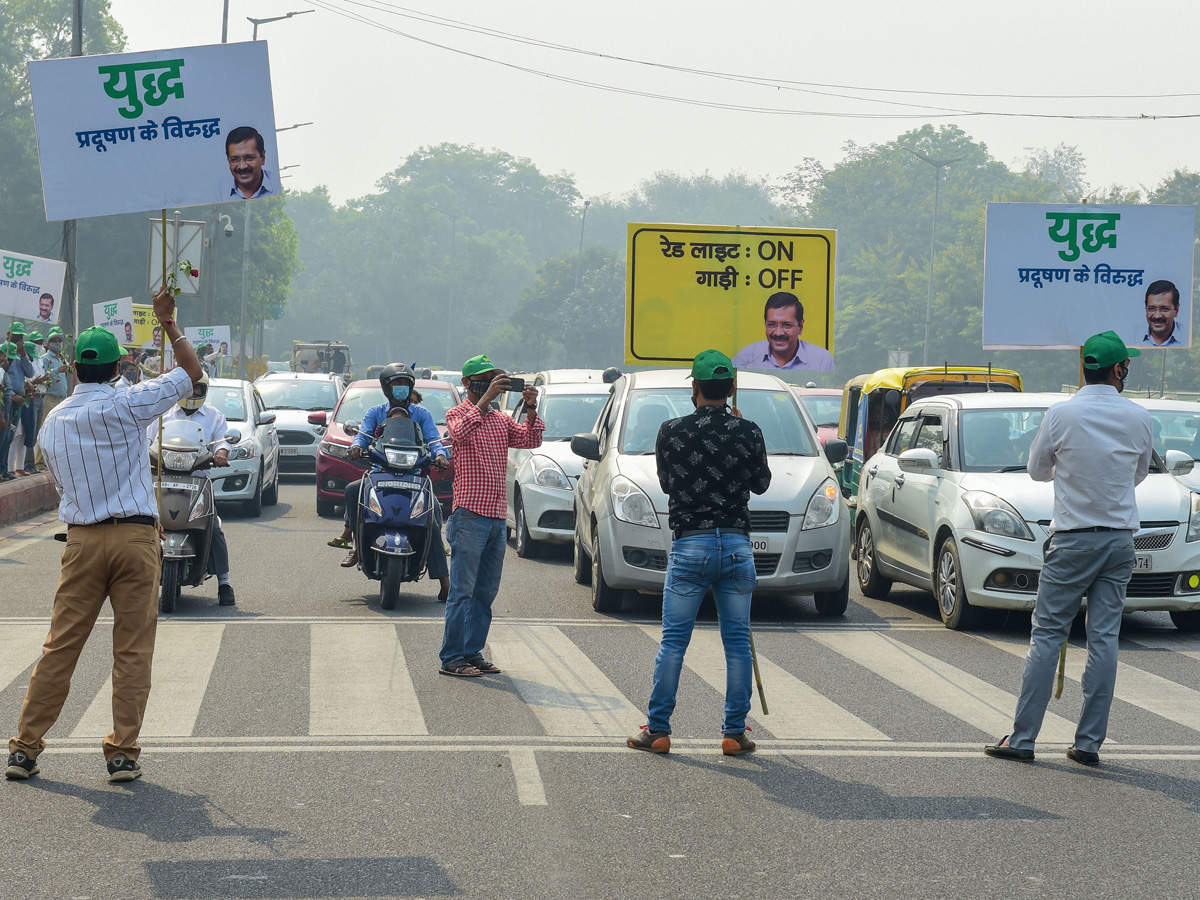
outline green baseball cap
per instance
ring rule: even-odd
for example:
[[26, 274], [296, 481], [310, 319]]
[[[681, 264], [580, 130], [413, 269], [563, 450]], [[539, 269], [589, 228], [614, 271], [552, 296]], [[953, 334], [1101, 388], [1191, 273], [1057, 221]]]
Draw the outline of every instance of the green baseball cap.
[[28, 355], [31, 359], [36, 359], [40, 358], [41, 353], [36, 345], [31, 342], [26, 342], [25, 348]]
[[34, 330], [27, 335], [28, 339], [35, 343], [39, 342], [44, 340], [43, 335], [38, 331]]
[[1083, 345], [1083, 365], [1085, 369], [1093, 370], [1105, 368], [1141, 355], [1140, 350], [1127, 347], [1118, 334], [1111, 330], [1090, 336]]
[[8, 332], [13, 335], [20, 335], [24, 336], [26, 333], [23, 323], [19, 322], [13, 322]]
[[19, 357], [19, 355], [16, 344], [11, 342], [5, 342], [0, 345], [0, 352], [7, 356], [10, 359], [15, 359]]
[[52, 326], [48, 333], [47, 340], [56, 336], [63, 336], [63, 330], [58, 326]]
[[462, 365], [462, 377], [468, 378], [481, 373], [497, 370], [498, 368], [486, 355], [482, 354], [469, 359]]
[[116, 339], [107, 329], [97, 326], [93, 326], [81, 332], [75, 344], [75, 350], [76, 362], [91, 365], [98, 365], [115, 363], [122, 357], [123, 351]]
[[730, 379], [734, 377], [736, 371], [729, 357], [714, 348], [700, 352], [694, 359], [690, 375], [694, 380], [703, 381]]

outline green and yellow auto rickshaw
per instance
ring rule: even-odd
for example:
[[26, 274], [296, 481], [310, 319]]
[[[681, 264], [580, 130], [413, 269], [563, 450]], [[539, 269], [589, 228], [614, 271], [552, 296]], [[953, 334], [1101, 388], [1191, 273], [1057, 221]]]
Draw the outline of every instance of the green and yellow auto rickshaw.
[[849, 456], [839, 472], [842, 490], [853, 515], [856, 506], [860, 472], [863, 465], [882, 445], [904, 409], [913, 401], [942, 394], [1022, 390], [1021, 377], [1017, 371], [975, 366], [951, 366], [947, 364], [940, 367], [909, 367], [884, 369], [850, 379], [843, 389], [838, 435], [849, 447]]

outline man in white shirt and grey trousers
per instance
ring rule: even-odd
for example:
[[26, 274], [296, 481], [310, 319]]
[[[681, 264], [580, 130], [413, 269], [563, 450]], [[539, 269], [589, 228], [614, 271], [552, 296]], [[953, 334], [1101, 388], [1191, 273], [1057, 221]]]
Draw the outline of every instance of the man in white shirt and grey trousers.
[[1116, 677], [1119, 634], [1126, 592], [1135, 561], [1133, 534], [1140, 526], [1134, 488], [1147, 476], [1152, 456], [1152, 430], [1147, 410], [1119, 396], [1129, 372], [1129, 360], [1141, 352], [1127, 347], [1114, 331], [1090, 336], [1083, 348], [1084, 385], [1073, 398], [1048, 409], [1029, 451], [1028, 472], [1034, 480], [1054, 482], [1054, 511], [1032, 619], [1031, 638], [1012, 733], [984, 749], [989, 756], [1029, 761], [1045, 715], [1059, 656], [1085, 593], [1088, 600], [1086, 630], [1089, 655], [1082, 681], [1084, 702], [1073, 745], [1066, 753], [1073, 761], [1090, 766], [1099, 765], [1099, 749], [1105, 738]]
[[147, 425], [193, 391], [202, 374], [199, 361], [174, 321], [174, 295], [164, 288], [154, 299], [154, 312], [168, 341], [174, 346], [180, 367], [126, 389], [111, 386], [123, 351], [107, 329], [92, 327], [79, 334], [75, 347], [76, 371], [80, 382], [71, 395], [47, 415], [37, 440], [61, 494], [59, 517], [68, 527], [60, 581], [54, 600], [49, 633], [32, 674], [18, 722], [17, 734], [10, 740], [6, 778], [21, 781], [39, 773], [37, 758], [45, 747], [44, 736], [57, 719], [67, 696], [74, 667], [107, 597], [113, 612], [112, 732], [102, 741], [109, 781], [124, 782], [140, 777], [138, 738], [148, 697], [157, 618], [161, 554], [157, 504], [149, 467]]

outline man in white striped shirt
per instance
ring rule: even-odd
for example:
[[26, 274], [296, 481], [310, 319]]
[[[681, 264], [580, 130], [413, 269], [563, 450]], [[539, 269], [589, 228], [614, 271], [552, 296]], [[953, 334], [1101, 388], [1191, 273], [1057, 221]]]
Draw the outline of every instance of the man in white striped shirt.
[[36, 760], [45, 745], [43, 735], [55, 722], [66, 699], [76, 662], [107, 596], [113, 611], [113, 731], [102, 742], [110, 781], [130, 781], [140, 776], [138, 737], [150, 687], [161, 560], [157, 504], [149, 468], [147, 425], [192, 391], [202, 376], [200, 362], [174, 322], [174, 296], [166, 289], [154, 297], [154, 312], [180, 360], [177, 369], [124, 390], [109, 385], [123, 351], [107, 329], [93, 327], [81, 333], [76, 343], [76, 371], [79, 383], [72, 394], [48, 415], [37, 440], [61, 494], [59, 516], [69, 526], [60, 582], [54, 601], [50, 631], [32, 675], [19, 720], [17, 735], [10, 740], [6, 778], [23, 780], [39, 772]]

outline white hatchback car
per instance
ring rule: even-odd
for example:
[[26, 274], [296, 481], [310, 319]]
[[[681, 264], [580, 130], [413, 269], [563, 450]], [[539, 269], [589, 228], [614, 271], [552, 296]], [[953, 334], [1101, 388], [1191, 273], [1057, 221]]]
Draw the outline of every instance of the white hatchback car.
[[279, 459], [279, 444], [275, 423], [275, 414], [267, 412], [256, 388], [250, 382], [232, 379], [214, 379], [210, 381], [206, 403], [220, 410], [231, 428], [241, 432], [242, 440], [230, 453], [229, 468], [239, 474], [212, 482], [217, 502], [241, 501], [250, 516], [261, 515], [262, 507], [274, 505], [278, 501], [280, 472]]
[[[574, 563], [576, 583], [592, 585], [592, 608], [607, 612], [621, 604], [624, 589], [661, 594], [672, 540], [668, 519], [668, 500], [659, 483], [654, 449], [659, 427], [665, 420], [693, 413], [692, 388], [685, 369], [631, 372], [617, 379], [592, 433], [577, 435], [571, 442], [572, 450], [585, 459], [575, 493]], [[772, 479], [766, 494], [750, 496], [751, 539], [759, 592], [813, 593], [819, 614], [842, 616], [848, 603], [850, 525], [848, 511], [831, 464], [845, 459], [846, 443], [833, 438], [822, 453], [815, 430], [787, 385], [776, 376], [754, 372], [739, 372], [737, 404], [744, 417], [757, 423], [764, 436]]]
[[276, 415], [276, 425], [279, 444], [280, 468], [284, 473], [315, 473], [318, 446], [324, 431], [323, 427], [311, 424], [308, 420], [309, 413], [319, 411], [332, 412], [345, 388], [345, 382], [341, 376], [321, 373], [277, 372], [265, 374], [254, 383], [268, 411]]
[[[869, 597], [885, 598], [894, 580], [933, 591], [945, 626], [959, 630], [972, 624], [975, 608], [1033, 609], [1053, 507], [1053, 484], [1033, 481], [1026, 471], [1029, 449], [1047, 408], [1069, 398], [1066, 394], [982, 393], [941, 396], [911, 404], [901, 416], [884, 446], [863, 465], [853, 552], [860, 589]], [[1127, 591], [1126, 610], [1167, 610], [1179, 630], [1200, 630], [1200, 496], [1174, 478], [1192, 468], [1191, 457], [1169, 450], [1165, 464], [1156, 456], [1149, 475], [1135, 490], [1142, 528], [1134, 535], [1137, 564]]]
[[538, 388], [537, 412], [546, 425], [541, 447], [534, 449], [509, 449], [506, 477], [508, 505], [507, 525], [514, 532], [517, 555], [524, 558], [535, 555], [542, 543], [569, 543], [574, 537], [574, 488], [580, 476], [582, 460], [571, 451], [570, 440], [576, 433], [585, 432], [592, 428], [610, 393], [610, 386], [601, 382], [581, 383], [554, 382]]
[[[1195, 461], [1200, 461], [1200, 403], [1176, 400], [1131, 398], [1140, 405], [1146, 408], [1150, 415], [1155, 449], [1163, 458], [1170, 449], [1180, 451]], [[1192, 491], [1200, 491], [1200, 469], [1195, 468], [1176, 477]]]

